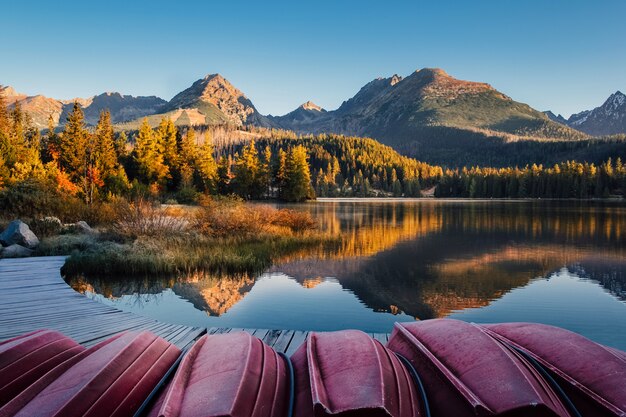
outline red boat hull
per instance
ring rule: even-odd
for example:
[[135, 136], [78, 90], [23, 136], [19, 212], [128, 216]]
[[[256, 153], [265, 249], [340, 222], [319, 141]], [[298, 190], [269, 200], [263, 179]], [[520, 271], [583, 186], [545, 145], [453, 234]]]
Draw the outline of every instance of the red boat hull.
[[548, 369], [576, 407], [585, 416], [626, 416], [626, 353], [600, 345], [578, 334], [559, 328], [547, 325], [527, 323], [505, 323], [484, 326], [495, 337], [524, 351], [543, 366]]
[[361, 331], [348, 330], [330, 333], [311, 333], [306, 341], [292, 357], [296, 380], [296, 388], [295, 417], [328, 416], [355, 416], [416, 417], [421, 415], [420, 410], [421, 405], [414, 382], [409, 373], [397, 357], [380, 343]]
[[4, 406], [9, 400], [15, 397], [52, 369], [86, 349], [74, 341], [58, 332], [47, 330], [41, 330], [8, 340], [0, 344], [0, 407]]
[[[20, 416], [132, 416], [180, 354], [180, 350], [171, 344], [149, 332], [136, 333], [128, 332], [113, 338], [81, 354], [79, 359], [61, 374], [54, 369], [34, 384], [31, 392], [24, 392], [22, 398], [16, 398], [16, 403], [10, 404], [12, 408], [24, 404], [15, 415]], [[28, 396], [32, 397], [24, 405]]]
[[433, 416], [507, 416], [568, 417], [569, 413], [549, 385], [523, 357], [492, 338], [480, 327], [457, 320], [442, 319], [396, 325], [388, 344], [388, 348], [406, 357], [414, 366], [423, 381]]
[[173, 379], [151, 410], [149, 416], [178, 417], [247, 416], [256, 417], [282, 417], [287, 415], [289, 399], [289, 379], [286, 361], [259, 339], [243, 332], [225, 334], [207, 335], [199, 339], [184, 357]]

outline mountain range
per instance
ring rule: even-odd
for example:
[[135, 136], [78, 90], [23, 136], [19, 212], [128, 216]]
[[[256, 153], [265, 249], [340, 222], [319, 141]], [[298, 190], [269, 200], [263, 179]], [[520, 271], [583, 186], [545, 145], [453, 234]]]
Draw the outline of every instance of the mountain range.
[[626, 96], [618, 91], [600, 107], [573, 115], [568, 119], [550, 112], [541, 112], [502, 93], [486, 83], [458, 80], [441, 69], [423, 68], [405, 77], [397, 75], [372, 80], [335, 110], [328, 111], [310, 101], [282, 116], [262, 115], [244, 94], [219, 74], [209, 74], [167, 101], [154, 96], [136, 97], [114, 93], [105, 93], [86, 99], [58, 100], [40, 95], [30, 96], [18, 93], [10, 86], [1, 89], [10, 108], [18, 103], [31, 117], [36, 127], [47, 128], [50, 116], [54, 125], [62, 126], [75, 101], [83, 107], [87, 124], [94, 126], [102, 109], [109, 109], [117, 129], [136, 130], [145, 116], [153, 127], [164, 117], [169, 117], [178, 126], [202, 126], [229, 125], [237, 127], [254, 126], [264, 128], [278, 128], [303, 133], [335, 133], [356, 136], [368, 136], [392, 146], [403, 153], [429, 162], [449, 164], [466, 163], [500, 163], [503, 145], [526, 139], [557, 143], [586, 141], [592, 136], [626, 133]]
[[586, 110], [576, 114], [571, 115], [569, 119], [565, 119], [562, 115], [556, 115], [550, 111], [544, 112], [551, 120], [573, 128], [593, 136], [610, 135], [626, 133], [626, 95], [619, 90], [608, 98], [602, 105], [591, 110]]
[[75, 101], [84, 109], [86, 124], [94, 126], [97, 122], [101, 111], [107, 109], [111, 112], [112, 123], [120, 123], [156, 113], [168, 102], [155, 96], [143, 96], [135, 97], [118, 93], [105, 93], [85, 99], [79, 98], [71, 100], [59, 100], [41, 95], [29, 96], [17, 92], [11, 87], [0, 87], [0, 92], [4, 97], [6, 104], [12, 109], [18, 102], [24, 112], [30, 115], [33, 125], [38, 128], [43, 129], [48, 127], [50, 117], [54, 126], [63, 125]]

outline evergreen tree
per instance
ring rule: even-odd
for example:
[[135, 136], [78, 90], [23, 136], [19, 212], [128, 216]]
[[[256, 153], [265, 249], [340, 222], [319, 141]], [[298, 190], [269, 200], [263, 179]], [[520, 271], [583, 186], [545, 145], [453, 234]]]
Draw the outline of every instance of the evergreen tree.
[[95, 136], [96, 142], [95, 156], [96, 162], [96, 166], [104, 179], [116, 173], [118, 164], [118, 160], [115, 143], [113, 128], [111, 122], [110, 112], [108, 110], [101, 112], [96, 128]]
[[[194, 171], [194, 167], [196, 163], [198, 152], [195, 136], [195, 131], [191, 126], [183, 135], [179, 135], [178, 142], [179, 168], [178, 166], [180, 181], [180, 187], [183, 188], [192, 186]], [[199, 178], [198, 181], [202, 181]]]
[[260, 169], [260, 163], [254, 140], [251, 140], [249, 144], [244, 147], [240, 156], [235, 160], [234, 179], [234, 192], [246, 199], [259, 198], [262, 192], [259, 188], [261, 174]]
[[117, 136], [115, 140], [115, 149], [117, 157], [120, 162], [127, 157], [128, 153], [127, 148], [128, 143], [128, 139], [126, 133], [122, 130]]
[[174, 177], [178, 175], [179, 161], [177, 149], [178, 138], [177, 140], [178, 133], [177, 129], [171, 119], [167, 118], [163, 118], [156, 130], [156, 139], [158, 144], [158, 148], [162, 154], [163, 164], [167, 169], [168, 173], [167, 178], [169, 180], [169, 188], [174, 189], [176, 185], [175, 183], [181, 179]]
[[314, 192], [311, 186], [310, 171], [306, 147], [299, 145], [290, 149], [287, 159], [285, 186], [282, 191], [281, 198], [284, 200], [298, 202], [310, 199], [315, 198]]
[[287, 179], [287, 153], [281, 148], [278, 153], [277, 166], [275, 178], [275, 184], [278, 191], [278, 195], [279, 197], [283, 195], [284, 190], [287, 185], [286, 183]]
[[196, 168], [201, 186], [202, 190], [209, 193], [214, 193], [217, 191], [218, 175], [218, 168], [213, 155], [214, 151], [213, 145], [209, 142], [205, 142], [199, 149], [197, 153], [196, 164]]
[[147, 118], [144, 118], [140, 127], [133, 153], [133, 159], [136, 165], [140, 177], [148, 184], [163, 185], [169, 176], [169, 169], [164, 163], [164, 156], [158, 140], [154, 132], [148, 122]]
[[232, 171], [231, 173], [232, 160], [230, 156], [222, 156], [219, 160], [217, 171], [218, 179], [218, 193], [224, 195], [232, 193], [232, 186], [231, 182], [233, 178]]
[[86, 129], [84, 119], [84, 115], [82, 109], [76, 101], [69, 115], [63, 132], [59, 142], [59, 160], [60, 168], [67, 173], [71, 181], [77, 184], [82, 183], [87, 176], [88, 163], [87, 158], [88, 157], [89, 133]]

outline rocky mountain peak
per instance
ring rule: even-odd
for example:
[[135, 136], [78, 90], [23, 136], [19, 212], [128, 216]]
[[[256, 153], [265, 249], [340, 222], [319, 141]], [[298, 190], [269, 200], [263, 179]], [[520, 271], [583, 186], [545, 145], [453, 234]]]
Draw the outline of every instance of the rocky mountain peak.
[[311, 101], [308, 101], [304, 103], [299, 107], [305, 110], [318, 111], [318, 112], [325, 111], [324, 109]]
[[0, 91], [3, 95], [5, 97], [10, 97], [24, 95], [19, 93], [12, 87], [10, 86], [3, 86], [5, 87], [0, 87]]
[[397, 84], [398, 82], [402, 81], [403, 77], [400, 76], [396, 74], [394, 74], [390, 79], [390, 85], [393, 86]]
[[626, 97], [619, 89], [616, 93], [612, 94], [602, 106], [608, 111], [613, 111], [618, 109], [625, 105], [626, 101]]
[[203, 78], [196, 81], [188, 88], [173, 97], [163, 111], [170, 111], [180, 109], [196, 109], [201, 113], [210, 118], [214, 118], [237, 125], [252, 124], [262, 126], [269, 126], [267, 119], [258, 112], [250, 100], [238, 89], [222, 76], [216, 73], [207, 75]]
[[609, 135], [622, 133], [626, 133], [626, 96], [621, 91], [617, 91], [609, 96], [609, 97], [602, 105], [591, 110], [586, 110], [571, 116], [568, 120], [569, 125], [579, 130], [592, 135]]

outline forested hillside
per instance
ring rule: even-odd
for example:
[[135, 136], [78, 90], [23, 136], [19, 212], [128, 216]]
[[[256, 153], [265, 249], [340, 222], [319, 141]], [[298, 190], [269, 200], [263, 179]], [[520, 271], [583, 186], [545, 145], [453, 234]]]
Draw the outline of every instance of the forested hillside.
[[[200, 131], [201, 141], [195, 128], [178, 128], [170, 119], [164, 118], [153, 128], [145, 118], [137, 132], [114, 132], [109, 112], [102, 111], [95, 129], [87, 128], [82, 108], [75, 103], [61, 133], [49, 128], [43, 135], [18, 106], [9, 111], [0, 100], [0, 188], [9, 189], [34, 181], [40, 186], [74, 197], [88, 204], [121, 196], [130, 198], [145, 197], [184, 203], [194, 202], [202, 194], [236, 194], [245, 199], [277, 198], [288, 201], [301, 201], [319, 196], [377, 196], [420, 197], [424, 189], [434, 189], [437, 197], [540, 197], [573, 198], [603, 197], [623, 194], [626, 170], [620, 159], [606, 159], [603, 163], [583, 162], [563, 162], [556, 165], [515, 165], [505, 168], [474, 168], [451, 169], [429, 164], [401, 155], [393, 149], [372, 139], [324, 134], [299, 136], [292, 132], [257, 128], [245, 132], [245, 139], [214, 141], [210, 131]], [[612, 143], [619, 149], [624, 139], [616, 138]], [[545, 152], [557, 144], [541, 143]], [[520, 141], [511, 146], [529, 146]], [[580, 146], [581, 153], [590, 151]]]

